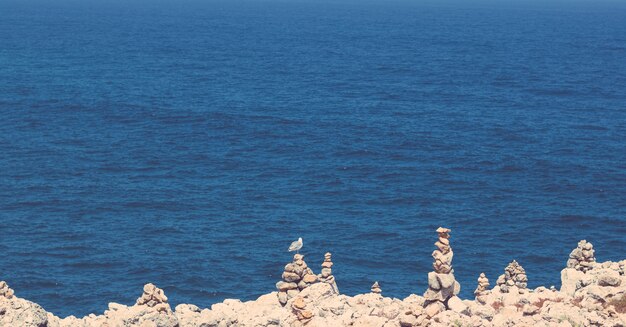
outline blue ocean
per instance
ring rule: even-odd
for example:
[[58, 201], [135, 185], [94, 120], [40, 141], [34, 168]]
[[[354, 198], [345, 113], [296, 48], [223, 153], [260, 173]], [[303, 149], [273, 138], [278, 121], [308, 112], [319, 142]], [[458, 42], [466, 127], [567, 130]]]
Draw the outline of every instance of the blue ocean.
[[438, 226], [451, 228], [455, 275], [462, 285], [461, 297], [472, 298], [478, 275], [484, 271], [493, 283], [509, 261], [516, 259], [527, 271], [530, 287], [558, 285], [568, 255], [581, 238], [593, 242], [599, 262], [626, 258], [626, 3], [581, 1], [310, 1], [300, 0], [200, 1], [0, 0], [0, 280], [6, 280], [16, 293], [61, 316], [104, 312], [109, 301], [132, 305], [147, 281], [162, 287], [173, 305], [191, 302], [204, 308], [228, 298], [252, 299], [274, 290], [285, 264], [291, 261], [288, 244], [302, 236], [305, 261], [318, 273], [325, 252], [333, 253], [333, 271], [342, 294], [368, 293], [373, 281], [379, 281], [385, 295], [400, 298], [425, 292]]

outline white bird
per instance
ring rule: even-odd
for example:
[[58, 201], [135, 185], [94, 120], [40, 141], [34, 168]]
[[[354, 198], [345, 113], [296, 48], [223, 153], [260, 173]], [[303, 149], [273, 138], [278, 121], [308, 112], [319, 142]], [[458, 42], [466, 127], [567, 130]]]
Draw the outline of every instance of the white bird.
[[303, 245], [303, 241], [301, 237], [296, 241], [292, 242], [288, 249], [289, 252], [297, 251], [295, 252], [299, 253], [299, 251], [302, 247]]

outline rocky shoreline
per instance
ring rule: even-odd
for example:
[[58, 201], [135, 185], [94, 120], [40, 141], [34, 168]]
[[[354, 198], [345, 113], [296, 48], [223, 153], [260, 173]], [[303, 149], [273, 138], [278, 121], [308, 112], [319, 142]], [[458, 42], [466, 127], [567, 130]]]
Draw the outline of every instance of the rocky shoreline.
[[330, 253], [326, 253], [321, 266], [321, 273], [317, 274], [307, 265], [302, 254], [295, 254], [292, 262], [286, 265], [280, 281], [276, 284], [277, 291], [261, 296], [257, 300], [245, 302], [229, 299], [205, 309], [189, 304], [181, 304], [172, 309], [164, 292], [153, 284], [145, 285], [142, 293], [133, 307], [110, 302], [104, 314], [79, 318], [72, 316], [60, 318], [46, 311], [35, 303], [19, 298], [6, 282], [0, 282], [0, 326], [31, 327], [88, 327], [156, 326], [160, 327], [293, 326], [369, 326], [373, 327], [462, 326], [626, 326], [626, 261], [596, 263], [594, 245], [584, 240], [572, 251], [561, 274], [562, 289], [542, 287], [527, 289], [528, 277], [521, 264], [514, 260], [506, 267], [491, 290], [488, 277], [483, 274], [478, 275], [474, 299], [461, 299], [457, 296], [462, 286], [455, 279], [452, 265], [453, 253], [450, 241], [450, 229], [440, 228], [436, 230], [438, 238], [433, 255], [433, 271], [428, 274], [428, 286], [423, 295], [412, 294], [404, 299], [383, 297], [383, 283], [374, 282], [370, 293], [351, 296], [341, 295], [331, 268], [333, 264]]

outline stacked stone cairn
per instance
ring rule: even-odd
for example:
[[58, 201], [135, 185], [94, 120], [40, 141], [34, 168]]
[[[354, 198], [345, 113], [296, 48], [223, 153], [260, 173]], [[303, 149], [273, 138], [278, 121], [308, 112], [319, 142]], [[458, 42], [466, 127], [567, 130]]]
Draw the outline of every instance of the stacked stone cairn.
[[485, 275], [484, 273], [481, 273], [477, 281], [478, 281], [478, 285], [475, 291], [474, 292], [476, 299], [479, 303], [484, 304], [486, 303], [486, 298], [484, 297], [490, 293], [489, 288], [490, 284], [488, 279]]
[[570, 253], [569, 258], [567, 262], [567, 267], [576, 269], [585, 273], [591, 269], [592, 269], [596, 261], [595, 254], [592, 243], [588, 242], [585, 240], [581, 240], [576, 248]]
[[278, 299], [282, 306], [286, 305], [287, 301], [299, 294], [299, 292], [314, 283], [318, 282], [318, 276], [314, 274], [303, 259], [305, 257], [301, 254], [295, 254], [293, 258], [293, 262], [286, 265], [282, 277], [282, 281], [279, 281], [276, 285], [278, 292]]
[[3, 297], [7, 299], [11, 299], [12, 298], [14, 294], [14, 290], [10, 288], [6, 282], [4, 281], [0, 281], [0, 297]]
[[331, 258], [332, 254], [328, 252], [325, 255], [324, 261], [321, 265], [322, 267], [321, 274], [318, 275], [319, 280], [326, 283], [330, 284], [336, 294], [340, 294], [339, 293], [335, 278], [332, 274], [332, 269], [333, 263]]
[[311, 311], [306, 309], [306, 304], [303, 298], [302, 297], [298, 297], [292, 302], [291, 307], [292, 311], [300, 324], [305, 325], [312, 320], [313, 314]]
[[166, 313], [171, 313], [171, 308], [168, 302], [168, 298], [165, 295], [162, 289], [158, 288], [151, 283], [149, 283], [144, 286], [143, 290], [143, 294], [136, 300], [136, 305], [141, 306], [147, 306], [155, 309], [159, 312]]
[[527, 289], [527, 281], [528, 281], [526, 273], [524, 269], [520, 264], [513, 260], [505, 269], [505, 274], [499, 276], [496, 282], [496, 284], [500, 287], [500, 291], [504, 293], [508, 293], [510, 287], [515, 286], [518, 290], [520, 294], [526, 293]]
[[433, 265], [434, 271], [428, 274], [428, 288], [424, 295], [425, 300], [424, 304], [425, 312], [428, 316], [432, 317], [440, 312], [448, 309], [448, 300], [457, 295], [460, 291], [460, 284], [455, 280], [454, 271], [452, 265], [453, 252], [451, 248], [449, 239], [451, 230], [447, 228], [439, 227], [436, 231], [438, 234], [438, 241], [434, 244], [437, 248], [432, 254], [434, 261]]
[[381, 288], [380, 287], [378, 282], [377, 281], [372, 285], [371, 290], [371, 292], [375, 294], [381, 294], [382, 292]]

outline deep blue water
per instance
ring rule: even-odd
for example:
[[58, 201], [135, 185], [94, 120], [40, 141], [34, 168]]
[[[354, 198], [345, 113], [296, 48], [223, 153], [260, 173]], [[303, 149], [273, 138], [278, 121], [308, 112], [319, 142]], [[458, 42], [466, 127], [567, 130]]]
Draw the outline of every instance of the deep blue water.
[[494, 281], [509, 261], [516, 258], [527, 270], [531, 286], [559, 284], [559, 271], [580, 238], [593, 242], [599, 261], [626, 259], [626, 4], [579, 2], [540, 4], [517, 2], [505, 7], [496, 3], [347, 3], [272, 1], [232, 2], [154, 2], [24, 1], [0, 0], [0, 276], [20, 295], [59, 315], [102, 312], [110, 301], [131, 304], [140, 294], [143, 283], [152, 282], [164, 288], [172, 303], [194, 303], [204, 307], [227, 298], [253, 299], [272, 290], [290, 256], [285, 249], [294, 238], [304, 237], [306, 261], [317, 271], [326, 251], [333, 252], [334, 270], [341, 291], [351, 295], [364, 292], [378, 279], [386, 295], [400, 297], [425, 291], [437, 226], [451, 227], [455, 269], [464, 297], [470, 297], [482, 270]]

